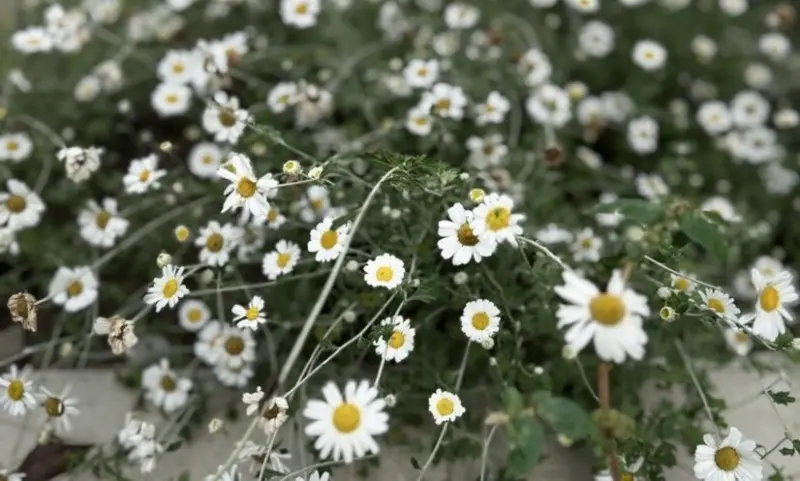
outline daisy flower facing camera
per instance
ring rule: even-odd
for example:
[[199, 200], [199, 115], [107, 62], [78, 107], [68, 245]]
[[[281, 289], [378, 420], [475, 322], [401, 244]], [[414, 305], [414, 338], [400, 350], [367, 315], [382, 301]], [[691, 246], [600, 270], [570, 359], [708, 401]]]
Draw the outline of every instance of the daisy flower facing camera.
[[388, 317], [381, 322], [381, 326], [393, 326], [393, 330], [387, 341], [383, 336], [374, 341], [375, 352], [387, 361], [394, 361], [398, 363], [406, 359], [414, 348], [415, 329], [410, 326], [410, 320], [405, 319], [401, 316]]
[[167, 265], [162, 270], [162, 275], [155, 278], [143, 300], [148, 304], [154, 304], [157, 313], [167, 305], [172, 309], [182, 297], [189, 293], [189, 289], [183, 284], [184, 276], [184, 267], [179, 267], [172, 265]]
[[762, 467], [759, 455], [755, 452], [756, 444], [753, 440], [745, 439], [739, 429], [731, 427], [727, 437], [721, 441], [718, 445], [712, 435], [706, 433], [703, 437], [704, 444], [698, 445], [695, 450], [694, 474], [697, 479], [708, 481], [724, 481], [757, 480], [762, 479]]
[[45, 209], [45, 205], [39, 196], [24, 183], [14, 179], [9, 179], [7, 183], [8, 192], [0, 193], [0, 225], [6, 224], [12, 231], [16, 231], [27, 228], [35, 227], [39, 222]]
[[255, 217], [266, 217], [270, 209], [267, 199], [272, 189], [276, 188], [278, 183], [269, 173], [257, 179], [249, 157], [240, 153], [232, 153], [227, 163], [220, 167], [217, 171], [218, 176], [231, 182], [225, 190], [226, 197], [221, 213], [243, 207]]
[[241, 329], [248, 328], [246, 329], [256, 330], [258, 326], [267, 322], [266, 316], [263, 311], [264, 307], [264, 300], [259, 296], [253, 296], [247, 307], [236, 304], [232, 309], [232, 313], [234, 314], [234, 321], [237, 321], [236, 326]]
[[730, 323], [735, 322], [741, 310], [734, 304], [733, 298], [721, 290], [707, 288], [703, 291], [699, 293], [703, 307]]
[[476, 235], [489, 241], [500, 243], [507, 242], [514, 246], [518, 245], [515, 237], [522, 234], [522, 229], [518, 224], [526, 217], [522, 214], [513, 214], [514, 202], [510, 196], [492, 193], [486, 196], [481, 204], [474, 209], [473, 219], [470, 225]]
[[335, 461], [343, 461], [347, 464], [369, 452], [377, 455], [380, 448], [373, 437], [387, 432], [389, 416], [384, 412], [385, 402], [377, 390], [368, 381], [364, 380], [358, 383], [351, 381], [347, 381], [343, 394], [334, 383], [330, 382], [322, 388], [323, 400], [311, 399], [306, 406], [302, 414], [310, 420], [305, 429], [306, 435], [317, 438], [314, 444], [321, 459], [331, 458]]
[[619, 270], [614, 270], [605, 292], [601, 292], [594, 284], [570, 271], [564, 271], [563, 278], [565, 284], [554, 288], [555, 292], [568, 303], [560, 306], [557, 312], [558, 328], [570, 326], [565, 335], [566, 342], [577, 352], [581, 351], [592, 339], [598, 356], [603, 360], [621, 363], [628, 357], [640, 361], [644, 355], [644, 349], [648, 339], [642, 325], [644, 317], [651, 313], [645, 297], [627, 288]]
[[405, 274], [405, 269], [403, 261], [393, 255], [387, 254], [382, 254], [367, 262], [363, 269], [365, 273], [364, 278], [366, 283], [372, 287], [384, 287], [388, 289], [393, 289], [399, 286], [403, 281]]
[[275, 250], [264, 255], [262, 262], [262, 272], [269, 280], [275, 280], [278, 276], [290, 273], [292, 272], [300, 257], [300, 247], [295, 243], [284, 240], [279, 240], [276, 245]]
[[479, 262], [485, 257], [491, 256], [496, 249], [497, 243], [487, 238], [482, 239], [477, 236], [471, 226], [474, 216], [472, 212], [465, 209], [462, 204], [456, 203], [447, 210], [449, 220], [440, 220], [438, 226], [438, 234], [440, 238], [437, 245], [441, 251], [442, 258], [451, 259], [455, 266], [467, 264], [472, 260]]
[[458, 395], [438, 388], [429, 398], [429, 409], [437, 425], [447, 422], [451, 422], [462, 416], [465, 410]]
[[333, 230], [333, 218], [327, 217], [316, 226], [310, 233], [310, 239], [307, 245], [308, 252], [315, 253], [315, 260], [318, 262], [328, 262], [338, 258], [343, 249], [345, 243], [349, 234], [350, 226], [349, 222]]
[[0, 402], [5, 410], [12, 416], [20, 416], [36, 406], [36, 400], [32, 393], [33, 389], [33, 382], [27, 379], [29, 372], [25, 369], [19, 370], [16, 365], [12, 365], [7, 373], [0, 377]]
[[481, 299], [469, 302], [464, 307], [461, 317], [462, 332], [472, 341], [480, 343], [484, 342], [493, 337], [499, 331], [500, 317], [500, 311], [496, 305], [488, 300]]
[[193, 384], [191, 380], [186, 378], [178, 378], [175, 372], [170, 367], [169, 362], [165, 357], [157, 364], [151, 365], [142, 372], [142, 385], [146, 390], [145, 397], [155, 406], [162, 409], [167, 413], [173, 412], [185, 405], [188, 399], [188, 394], [191, 389]]
[[89, 267], [82, 267], [72, 268], [60, 267], [57, 271], [49, 287], [49, 294], [52, 298], [54, 303], [58, 305], [62, 305], [67, 312], [76, 312], [85, 308], [91, 304], [96, 300], [98, 292], [98, 283], [96, 278]]
[[793, 277], [788, 271], [782, 271], [774, 277], [765, 277], [756, 269], [751, 269], [752, 282], [758, 294], [754, 312], [745, 315], [740, 318], [740, 322], [745, 324], [753, 322], [753, 332], [759, 336], [769, 341], [773, 341], [786, 331], [785, 321], [792, 321], [792, 315], [785, 307], [798, 301], [798, 295], [795, 288], [792, 284]]

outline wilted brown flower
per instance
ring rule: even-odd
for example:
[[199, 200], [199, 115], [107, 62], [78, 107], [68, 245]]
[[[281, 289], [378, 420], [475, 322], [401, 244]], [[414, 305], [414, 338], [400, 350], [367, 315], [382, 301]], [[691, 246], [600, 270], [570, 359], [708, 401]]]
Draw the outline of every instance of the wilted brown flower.
[[36, 298], [32, 295], [26, 292], [22, 292], [11, 295], [7, 304], [14, 322], [19, 322], [24, 329], [34, 332], [37, 330], [37, 313]]
[[134, 321], [124, 319], [120, 316], [115, 315], [110, 318], [99, 317], [95, 320], [94, 327], [95, 334], [108, 336], [108, 343], [113, 353], [117, 355], [123, 354], [126, 350], [135, 345], [139, 341], [134, 332]]

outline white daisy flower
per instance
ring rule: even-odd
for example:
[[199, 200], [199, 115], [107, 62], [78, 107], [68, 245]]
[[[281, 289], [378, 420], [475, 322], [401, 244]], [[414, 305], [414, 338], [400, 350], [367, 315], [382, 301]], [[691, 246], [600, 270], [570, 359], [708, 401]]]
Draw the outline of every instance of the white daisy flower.
[[651, 40], [641, 40], [636, 43], [632, 52], [633, 61], [642, 69], [650, 71], [659, 69], [665, 64], [667, 57], [667, 50], [660, 44]]
[[144, 297], [144, 301], [148, 304], [154, 304], [157, 313], [166, 306], [173, 308], [179, 301], [183, 297], [189, 293], [189, 289], [183, 284], [184, 278], [184, 267], [180, 267], [172, 265], [166, 265], [162, 270], [162, 276], [154, 278], [153, 283]]
[[457, 1], [447, 5], [444, 10], [444, 20], [448, 28], [456, 30], [461, 29], [468, 29], [473, 27], [478, 21], [480, 17], [480, 12], [476, 6]]
[[469, 164], [479, 170], [483, 170], [489, 166], [496, 166], [500, 165], [510, 150], [504, 143], [503, 135], [497, 134], [492, 134], [484, 137], [471, 136], [466, 140], [466, 145], [470, 152], [468, 160]]
[[19, 370], [16, 365], [11, 365], [9, 371], [0, 377], [0, 402], [5, 410], [12, 416], [20, 416], [25, 414], [28, 410], [36, 407], [37, 401], [33, 394], [33, 382], [28, 379], [29, 371], [28, 369]]
[[306, 193], [301, 199], [299, 203], [300, 216], [303, 221], [309, 223], [317, 221], [329, 214], [331, 208], [330, 195], [328, 189], [319, 185], [313, 185], [307, 189]]
[[400, 315], [386, 318], [381, 321], [381, 326], [392, 326], [392, 333], [388, 340], [383, 337], [376, 339], [373, 344], [375, 347], [375, 353], [382, 357], [387, 361], [393, 361], [398, 363], [406, 359], [414, 349], [415, 329], [410, 326], [410, 320], [405, 319]]
[[484, 201], [473, 210], [473, 218], [470, 225], [475, 235], [480, 238], [499, 243], [507, 242], [513, 246], [517, 245], [516, 236], [522, 235], [522, 228], [518, 223], [525, 219], [525, 214], [513, 214], [514, 201], [510, 196], [492, 193], [484, 197]]
[[611, 53], [615, 46], [615, 31], [607, 24], [597, 20], [590, 20], [583, 25], [578, 35], [578, 42], [581, 49], [588, 57], [601, 58], [605, 57]]
[[156, 72], [158, 76], [163, 82], [170, 83], [187, 85], [192, 84], [197, 76], [202, 74], [203, 68], [202, 58], [196, 50], [169, 50], [158, 63]]
[[337, 258], [341, 253], [349, 235], [349, 231], [351, 226], [349, 222], [341, 226], [334, 230], [332, 227], [333, 221], [332, 217], [327, 217], [316, 226], [310, 233], [310, 239], [307, 245], [308, 252], [315, 253], [315, 260], [318, 262], [328, 262]]
[[476, 125], [481, 126], [489, 124], [497, 124], [502, 123], [506, 115], [510, 109], [510, 104], [509, 100], [497, 91], [491, 91], [485, 102], [475, 107], [475, 111], [476, 117], [475, 121]]
[[26, 133], [20, 132], [16, 132], [0, 135], [0, 161], [9, 161], [17, 163], [22, 161], [28, 158], [33, 149], [33, 144], [30, 138]]
[[54, 276], [49, 286], [48, 294], [52, 299], [55, 304], [63, 306], [65, 311], [70, 312], [77, 312], [89, 306], [97, 299], [98, 291], [98, 282], [90, 267], [85, 266], [73, 268], [59, 267]]
[[299, 90], [298, 85], [294, 82], [278, 82], [270, 91], [267, 97], [267, 103], [271, 111], [275, 113], [281, 113], [297, 103], [299, 98]]
[[171, 117], [184, 114], [188, 111], [192, 103], [192, 92], [189, 87], [181, 83], [165, 82], [156, 86], [151, 95], [151, 105], [160, 117]]
[[606, 291], [602, 292], [591, 282], [570, 271], [564, 271], [562, 275], [565, 284], [554, 287], [555, 293], [569, 303], [560, 305], [557, 314], [559, 328], [569, 326], [565, 336], [566, 343], [578, 353], [592, 340], [598, 356], [603, 360], [623, 363], [628, 357], [638, 361], [643, 358], [648, 337], [642, 326], [643, 318], [650, 314], [647, 298], [627, 287], [619, 270], [614, 270]]
[[204, 128], [208, 133], [213, 134], [216, 142], [225, 142], [234, 144], [238, 141], [251, 117], [247, 110], [241, 109], [238, 98], [234, 96], [229, 97], [227, 93], [221, 91], [214, 94], [214, 102], [208, 105], [202, 115], [202, 123]]
[[167, 175], [167, 171], [163, 169], [158, 169], [158, 157], [155, 153], [146, 157], [132, 160], [127, 173], [123, 178], [123, 182], [127, 193], [141, 194], [161, 186], [160, 179]]
[[198, 177], [213, 180], [218, 178], [217, 172], [222, 163], [224, 155], [223, 149], [216, 144], [211, 142], [200, 142], [193, 147], [189, 154], [187, 163], [191, 173]]
[[321, 5], [319, 0], [281, 0], [280, 9], [280, 14], [282, 22], [286, 25], [293, 26], [300, 29], [304, 29], [312, 27], [317, 24], [317, 18], [321, 9]]
[[444, 118], [459, 120], [463, 118], [465, 108], [467, 103], [467, 99], [461, 87], [439, 82], [433, 85], [431, 90], [423, 94], [421, 104], [430, 108], [434, 114]]
[[551, 223], [535, 232], [534, 237], [540, 242], [546, 245], [549, 245], [561, 243], [571, 243], [574, 237], [571, 232], [555, 224]]
[[430, 88], [438, 78], [439, 72], [439, 62], [435, 59], [426, 60], [420, 59], [412, 59], [407, 64], [403, 70], [403, 78], [410, 87], [419, 88]]
[[231, 311], [235, 316], [233, 321], [237, 321], [236, 326], [241, 329], [257, 330], [258, 326], [266, 323], [267, 321], [265, 312], [263, 312], [264, 306], [264, 300], [259, 296], [253, 296], [247, 307], [238, 304], [233, 307]]
[[778, 260], [769, 256], [759, 256], [751, 267], [760, 273], [762, 277], [769, 279], [778, 275], [784, 271], [784, 265]]
[[102, 206], [93, 200], [89, 201], [86, 208], [79, 215], [78, 222], [80, 226], [80, 233], [84, 240], [91, 245], [98, 247], [112, 247], [120, 237], [124, 236], [129, 226], [129, 221], [119, 216], [116, 199], [107, 198], [102, 201]]
[[761, 275], [757, 269], [751, 269], [752, 282], [755, 287], [758, 297], [753, 313], [746, 314], [739, 319], [741, 323], [746, 324], [753, 322], [753, 333], [769, 341], [773, 341], [786, 331], [785, 321], [792, 321], [793, 316], [786, 308], [786, 306], [796, 303], [799, 298], [793, 283], [793, 275], [787, 271], [782, 271], [775, 276], [767, 278]]
[[649, 200], [656, 200], [669, 194], [670, 191], [663, 179], [659, 174], [639, 174], [635, 179], [635, 183], [637, 191], [641, 196]]
[[142, 371], [142, 386], [145, 390], [145, 396], [153, 405], [167, 413], [172, 413], [184, 406], [188, 402], [189, 392], [194, 384], [189, 378], [179, 378], [175, 372], [170, 368], [169, 360], [163, 357], [158, 364], [153, 364]]
[[250, 364], [255, 361], [256, 342], [253, 336], [252, 331], [231, 326], [225, 325], [223, 329], [221, 337], [219, 341], [220, 355], [217, 363], [224, 366], [229, 369], [237, 369], [247, 364]]
[[179, 324], [186, 330], [192, 332], [198, 332], [211, 318], [211, 311], [204, 301], [194, 299], [187, 299], [180, 304], [178, 311]]
[[302, 415], [310, 420], [305, 429], [306, 435], [316, 438], [314, 446], [319, 452], [319, 457], [324, 460], [330, 458], [334, 461], [343, 461], [348, 464], [368, 453], [378, 454], [380, 448], [373, 437], [387, 432], [389, 416], [384, 412], [385, 402], [379, 391], [368, 381], [364, 380], [360, 382], [347, 381], [343, 394], [333, 382], [327, 383], [322, 389], [324, 400], [313, 399], [308, 401]]
[[43, 407], [48, 417], [48, 421], [54, 424], [57, 431], [66, 432], [72, 429], [71, 418], [81, 413], [77, 407], [78, 399], [68, 397], [71, 390], [70, 386], [66, 386], [60, 394], [55, 394], [44, 387], [40, 387], [41, 392], [38, 396], [38, 401]]
[[199, 259], [201, 263], [212, 266], [224, 266], [228, 261], [230, 256], [230, 252], [236, 247], [242, 237], [242, 233], [241, 229], [231, 224], [227, 223], [223, 225], [216, 221], [210, 221], [206, 226], [200, 229], [198, 237], [195, 241], [195, 245], [201, 248], [199, 255]]
[[231, 366], [224, 363], [215, 365], [213, 370], [214, 374], [221, 384], [228, 387], [238, 388], [241, 389], [248, 385], [254, 374], [254, 371], [251, 363], [244, 363], [240, 365]]
[[735, 305], [733, 299], [726, 293], [717, 289], [707, 288], [700, 292], [701, 304], [705, 309], [713, 312], [718, 316], [730, 323], [735, 323], [740, 313], [740, 309]]
[[628, 142], [632, 150], [637, 153], [642, 155], [654, 153], [658, 149], [659, 125], [653, 118], [647, 116], [643, 116], [631, 120], [628, 124], [627, 133]]
[[463, 415], [466, 410], [463, 406], [461, 401], [458, 395], [438, 388], [429, 398], [429, 409], [437, 425], [447, 422], [452, 422]]
[[274, 434], [285, 422], [288, 418], [288, 412], [289, 406], [287, 400], [282, 397], [276, 396], [265, 403], [266, 409], [257, 420], [258, 426], [267, 436]]
[[754, 344], [750, 334], [743, 330], [733, 327], [726, 327], [724, 333], [725, 339], [731, 349], [739, 356], [746, 356], [752, 349]]
[[197, 339], [193, 347], [194, 352], [197, 357], [210, 365], [215, 365], [222, 356], [223, 328], [223, 324], [217, 320], [209, 320], [198, 333]]
[[569, 95], [563, 88], [550, 84], [545, 84], [535, 90], [528, 98], [526, 102], [526, 109], [530, 117], [534, 120], [539, 123], [556, 127], [560, 127], [566, 124], [572, 117], [571, 102]]
[[695, 450], [695, 457], [694, 474], [697, 479], [708, 481], [734, 481], [757, 480], [762, 479], [762, 463], [759, 455], [755, 452], [756, 444], [753, 440], [746, 439], [737, 428], [731, 427], [727, 437], [718, 444], [712, 435], [706, 433], [703, 437], [704, 444], [698, 445]]
[[682, 292], [687, 294], [692, 292], [696, 286], [695, 282], [692, 281], [689, 277], [685, 277], [685, 273], [682, 273], [683, 275], [670, 274], [671, 282], [671, 287], [674, 291], [678, 292]]
[[277, 188], [278, 182], [268, 173], [257, 179], [249, 157], [240, 153], [232, 153], [227, 163], [219, 168], [217, 172], [218, 176], [231, 182], [226, 188], [224, 194], [227, 196], [223, 205], [222, 212], [243, 207], [249, 213], [256, 217], [262, 217], [266, 216], [270, 208], [267, 198], [271, 196], [273, 189]]
[[285, 240], [278, 240], [275, 250], [264, 255], [262, 262], [262, 272], [269, 280], [275, 280], [278, 276], [291, 273], [300, 258], [301, 252], [299, 245]]
[[479, 262], [485, 257], [491, 256], [495, 252], [497, 243], [487, 238], [480, 239], [476, 234], [471, 226], [474, 216], [473, 212], [466, 210], [461, 203], [456, 203], [447, 210], [449, 220], [440, 220], [438, 226], [438, 234], [440, 238], [437, 244], [443, 259], [451, 259], [455, 266], [467, 264], [472, 260]]
[[742, 218], [736, 211], [734, 207], [728, 199], [720, 196], [716, 196], [708, 199], [701, 204], [701, 209], [705, 212], [712, 212], [718, 214], [725, 222], [736, 223], [741, 222]]
[[577, 234], [570, 248], [573, 254], [573, 258], [575, 262], [597, 262], [600, 258], [600, 252], [603, 246], [603, 240], [595, 235], [591, 228], [585, 228]]
[[24, 183], [15, 179], [9, 179], [7, 182], [8, 191], [0, 193], [0, 225], [7, 225], [10, 230], [17, 231], [38, 225], [45, 210], [45, 205], [39, 196]]
[[405, 128], [411, 133], [418, 136], [426, 136], [432, 132], [433, 118], [430, 113], [430, 108], [423, 105], [421, 106], [417, 106], [409, 110], [406, 117]]
[[363, 268], [365, 274], [364, 277], [366, 283], [372, 287], [384, 287], [391, 290], [399, 286], [403, 281], [405, 274], [404, 262], [395, 256], [388, 254], [382, 254], [368, 261]]
[[482, 343], [492, 338], [499, 331], [500, 321], [500, 311], [496, 305], [490, 301], [483, 299], [467, 302], [464, 308], [460, 319], [462, 332], [472, 341]]
[[41, 52], [47, 52], [53, 49], [53, 40], [45, 28], [39, 27], [30, 27], [25, 29], [14, 32], [10, 39], [11, 43], [16, 50], [24, 54], [29, 54]]

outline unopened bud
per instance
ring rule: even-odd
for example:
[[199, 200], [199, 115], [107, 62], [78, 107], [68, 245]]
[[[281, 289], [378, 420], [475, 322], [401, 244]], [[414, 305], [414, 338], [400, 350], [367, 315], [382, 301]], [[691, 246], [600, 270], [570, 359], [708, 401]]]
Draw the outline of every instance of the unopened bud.
[[469, 197], [471, 201], [475, 203], [479, 203], [483, 202], [484, 199], [486, 194], [484, 190], [479, 188], [473, 188], [469, 193]]
[[667, 306], [663, 306], [659, 311], [659, 315], [662, 320], [666, 322], [672, 322], [675, 318], [676, 314], [673, 308]]
[[316, 166], [309, 170], [308, 175], [309, 178], [314, 180], [319, 179], [323, 171], [323, 167], [321, 166]]
[[657, 296], [662, 299], [666, 299], [670, 297], [672, 295], [672, 291], [667, 287], [663, 286], [658, 288], [657, 292]]
[[172, 143], [168, 141], [165, 141], [161, 143], [159, 147], [161, 151], [165, 153], [169, 153], [172, 151], [173, 147]]
[[222, 428], [224, 424], [223, 421], [218, 418], [213, 418], [209, 423], [208, 427], [209, 433], [213, 433], [217, 432]]
[[300, 173], [302, 169], [301, 165], [298, 161], [294, 160], [288, 160], [283, 165], [283, 173], [288, 174], [296, 174]]
[[161, 252], [157, 257], [157, 258], [156, 262], [158, 267], [163, 268], [172, 263], [172, 257], [169, 253]]

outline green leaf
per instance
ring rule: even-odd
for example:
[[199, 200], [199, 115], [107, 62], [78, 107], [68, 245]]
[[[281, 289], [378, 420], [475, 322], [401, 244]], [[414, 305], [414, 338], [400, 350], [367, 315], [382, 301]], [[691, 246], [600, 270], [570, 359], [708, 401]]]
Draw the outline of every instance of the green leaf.
[[705, 249], [708, 253], [719, 261], [723, 261], [727, 259], [727, 246], [725, 237], [720, 231], [718, 227], [704, 217], [703, 213], [688, 213], [679, 218], [679, 223], [681, 231], [695, 243]]
[[599, 204], [590, 210], [590, 214], [605, 213], [612, 213], [617, 211], [628, 219], [647, 225], [654, 224], [664, 216], [665, 212], [665, 208], [662, 204], [640, 199], [620, 199], [613, 202]]
[[569, 399], [557, 397], [548, 397], [546, 398], [541, 398], [535, 407], [537, 414], [551, 426], [556, 433], [561, 434], [574, 441], [583, 439], [590, 435], [593, 420], [589, 413], [579, 404]]
[[522, 411], [524, 402], [522, 397], [520, 393], [516, 388], [512, 387], [507, 387], [503, 394], [503, 399], [505, 410], [507, 413], [513, 416]]
[[542, 443], [544, 436], [544, 429], [541, 423], [535, 419], [523, 417], [513, 421], [510, 434], [511, 448], [508, 454], [506, 476], [514, 479], [526, 476], [538, 462], [541, 452]]
[[783, 455], [786, 456], [791, 456], [793, 455], [795, 451], [793, 448], [785, 447], [784, 448], [780, 448], [779, 452]]
[[775, 404], [782, 405], [787, 405], [794, 402], [795, 398], [791, 396], [789, 391], [778, 391], [768, 390], [769, 397], [771, 397]]
[[800, 439], [793, 439], [792, 441], [792, 445], [795, 451], [800, 453]]

